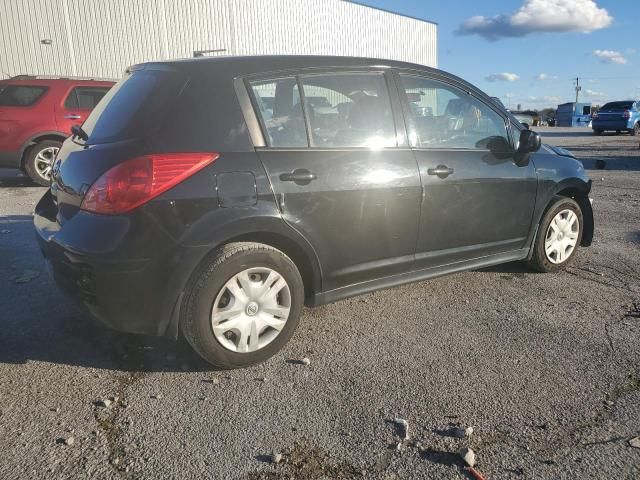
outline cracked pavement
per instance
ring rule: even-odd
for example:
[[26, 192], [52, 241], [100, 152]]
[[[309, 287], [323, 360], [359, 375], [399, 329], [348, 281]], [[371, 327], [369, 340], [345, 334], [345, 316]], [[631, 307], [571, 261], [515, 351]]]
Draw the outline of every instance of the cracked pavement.
[[[284, 350], [261, 366], [230, 372], [212, 371], [181, 342], [119, 334], [102, 328], [75, 311], [49, 281], [32, 232], [30, 212], [44, 191], [8, 170], [0, 173], [0, 478], [24, 479], [85, 478], [198, 478], [470, 478], [455, 453], [466, 445], [476, 451], [479, 470], [489, 478], [568, 478], [628, 479], [640, 477], [640, 451], [627, 443], [640, 433], [640, 156], [637, 137], [607, 135], [594, 138], [587, 129], [540, 129], [546, 142], [572, 149], [590, 169], [604, 159], [608, 170], [591, 170], [597, 230], [592, 248], [580, 250], [573, 264], [562, 274], [537, 274], [515, 263], [381, 291], [304, 312], [300, 327]], [[392, 421], [396, 417], [407, 419], [411, 438], [396, 449], [401, 439]], [[472, 437], [459, 439], [442, 434], [455, 425], [474, 427]], [[283, 453], [283, 462], [275, 466], [267, 460], [273, 452]], [[110, 408], [96, 406], [94, 401], [115, 398]], [[285, 361], [304, 357], [312, 360], [308, 366]]]

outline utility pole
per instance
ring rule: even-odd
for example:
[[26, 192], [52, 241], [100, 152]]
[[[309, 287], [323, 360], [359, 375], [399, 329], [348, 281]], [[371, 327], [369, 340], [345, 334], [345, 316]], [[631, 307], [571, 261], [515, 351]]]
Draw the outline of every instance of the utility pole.
[[575, 92], [576, 90], [576, 98], [575, 102], [576, 104], [578, 103], [579, 95], [580, 90], [581, 92], [581, 87], [579, 83], [579, 77], [576, 77], [575, 82], [576, 80]]

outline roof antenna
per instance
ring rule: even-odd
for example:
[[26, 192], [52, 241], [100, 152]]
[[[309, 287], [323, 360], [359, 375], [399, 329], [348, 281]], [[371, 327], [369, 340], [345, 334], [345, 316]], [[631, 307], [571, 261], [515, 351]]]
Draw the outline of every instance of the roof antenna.
[[193, 58], [204, 57], [206, 53], [207, 54], [214, 53], [226, 52], [226, 49], [214, 49], [210, 50], [194, 50], [193, 53]]

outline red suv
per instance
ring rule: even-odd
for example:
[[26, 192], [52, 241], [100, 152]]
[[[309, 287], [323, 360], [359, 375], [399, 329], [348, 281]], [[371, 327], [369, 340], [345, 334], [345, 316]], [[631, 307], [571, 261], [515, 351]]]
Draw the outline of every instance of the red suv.
[[22, 169], [36, 182], [42, 185], [48, 185], [52, 163], [64, 139], [69, 136], [71, 127], [76, 124], [82, 124], [90, 112], [114, 84], [114, 82], [67, 78], [48, 78], [22, 75], [8, 80], [0, 81], [0, 167]]

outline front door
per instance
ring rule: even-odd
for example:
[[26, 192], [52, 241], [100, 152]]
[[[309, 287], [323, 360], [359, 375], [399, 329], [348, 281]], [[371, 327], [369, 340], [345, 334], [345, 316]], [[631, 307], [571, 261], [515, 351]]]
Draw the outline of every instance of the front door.
[[69, 90], [62, 105], [56, 105], [56, 122], [60, 131], [69, 134], [72, 126], [83, 124], [86, 119], [96, 105], [109, 90], [109, 87], [87, 86], [76, 86]]
[[327, 291], [368, 280], [410, 270], [413, 265], [417, 238], [421, 191], [419, 172], [411, 150], [406, 146], [398, 146], [397, 124], [402, 121], [397, 102], [393, 104], [386, 75], [378, 72], [342, 72], [294, 76], [250, 83], [255, 104], [259, 112], [268, 147], [259, 149], [259, 154], [270, 178], [284, 220], [310, 242], [319, 258], [323, 274], [323, 290]]
[[537, 188], [534, 165], [518, 166], [514, 161], [513, 147], [506, 118], [497, 109], [454, 85], [426, 77], [401, 74], [399, 79], [404, 99], [410, 135], [424, 188], [416, 260], [417, 268], [440, 266], [501, 253], [513, 252], [524, 248], [531, 226]]

